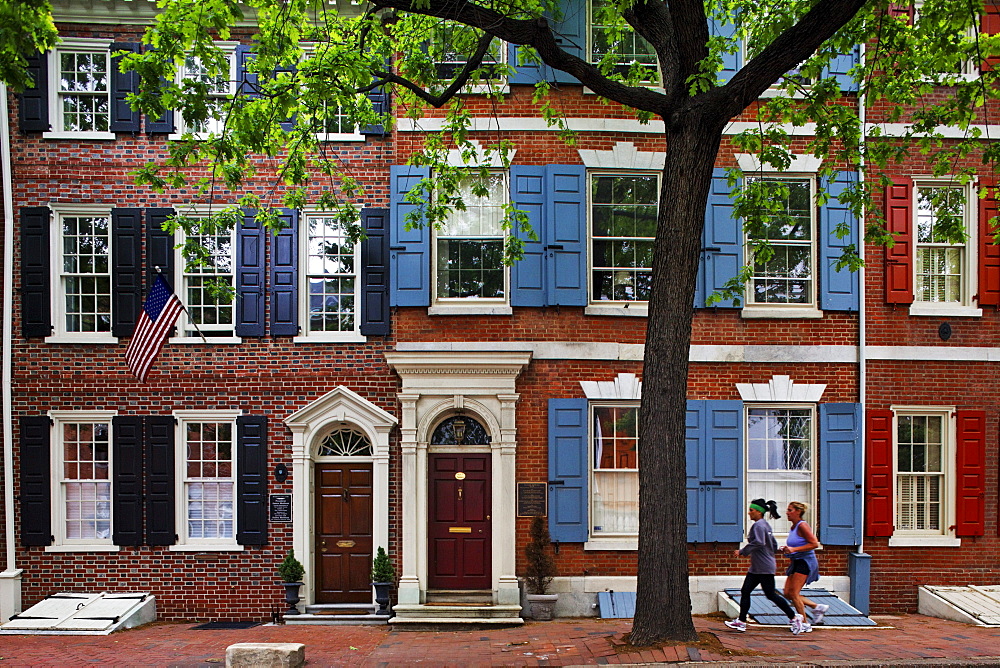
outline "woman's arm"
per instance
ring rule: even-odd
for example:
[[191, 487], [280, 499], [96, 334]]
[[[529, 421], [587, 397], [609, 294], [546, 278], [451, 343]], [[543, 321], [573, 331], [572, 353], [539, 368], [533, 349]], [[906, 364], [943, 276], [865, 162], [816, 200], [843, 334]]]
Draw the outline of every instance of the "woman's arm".
[[801, 521], [798, 525], [797, 529], [801, 538], [806, 541], [806, 544], [795, 548], [790, 547], [786, 548], [786, 552], [794, 552], [816, 550], [819, 546], [819, 542], [810, 527], [805, 521]]
[[740, 555], [747, 556], [765, 546], [762, 527], [758, 523], [754, 523], [751, 527], [748, 537], [748, 541], [746, 545], [738, 551]]

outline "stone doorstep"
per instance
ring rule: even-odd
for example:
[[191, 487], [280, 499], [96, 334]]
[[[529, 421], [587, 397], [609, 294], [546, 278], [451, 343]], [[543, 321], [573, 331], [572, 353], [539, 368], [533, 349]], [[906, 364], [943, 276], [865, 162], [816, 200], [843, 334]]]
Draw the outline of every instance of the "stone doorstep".
[[304, 613], [297, 615], [284, 616], [283, 620], [286, 625], [319, 625], [338, 626], [361, 625], [385, 625], [389, 618], [388, 616], [371, 614], [362, 615], [340, 614], [316, 614]]
[[301, 668], [305, 663], [305, 645], [300, 643], [237, 643], [226, 648], [226, 668]]
[[519, 604], [511, 605], [495, 605], [483, 606], [454, 604], [444, 605], [418, 605], [397, 604], [392, 608], [396, 615], [393, 619], [394, 623], [398, 621], [407, 621], [412, 618], [431, 619], [439, 618], [472, 620], [487, 619], [510, 619], [519, 617], [523, 607]]

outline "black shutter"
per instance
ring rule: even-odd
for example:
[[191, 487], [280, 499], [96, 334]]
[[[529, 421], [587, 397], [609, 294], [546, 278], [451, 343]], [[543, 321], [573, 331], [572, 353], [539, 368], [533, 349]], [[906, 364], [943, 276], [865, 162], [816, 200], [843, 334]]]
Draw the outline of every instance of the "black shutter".
[[115, 545], [142, 545], [142, 469], [143, 459], [142, 418], [138, 416], [115, 416], [112, 421], [112, 464], [113, 468], [112, 485], [112, 515], [113, 531], [112, 540]]
[[[111, 132], [140, 132], [140, 111], [132, 109], [126, 100], [129, 93], [138, 93], [139, 77], [136, 71], [120, 72], [121, 56], [113, 56], [111, 60], [111, 71], [112, 109], [110, 128]], [[111, 44], [111, 54], [121, 51], [139, 53], [142, 46], [138, 43], [125, 42]]]
[[50, 210], [46, 207], [28, 207], [20, 209], [22, 254], [21, 263], [22, 335], [26, 338], [48, 336], [52, 331], [51, 306], [50, 241]]
[[[390, 99], [389, 92], [383, 89], [376, 89], [368, 93], [368, 97], [372, 105], [373, 111], [378, 114], [387, 114], [389, 110], [389, 103]], [[369, 124], [360, 129], [360, 133], [365, 135], [384, 136], [389, 134], [385, 125], [381, 124]]]
[[145, 210], [147, 228], [146, 251], [146, 264], [147, 268], [146, 291], [150, 288], [157, 275], [156, 267], [158, 267], [172, 286], [176, 283], [174, 275], [174, 236], [172, 232], [163, 231], [162, 226], [166, 219], [175, 213], [172, 208], [150, 208]]
[[280, 216], [286, 226], [276, 234], [271, 234], [271, 278], [270, 283], [271, 335], [293, 336], [299, 333], [298, 317], [299, 313], [298, 295], [299, 213], [296, 209], [284, 209]]
[[42, 132], [50, 130], [48, 99], [48, 53], [37, 53], [27, 57], [27, 71], [33, 80], [34, 85], [24, 90], [19, 96], [19, 114], [20, 128], [22, 132]]
[[253, 211], [245, 210], [243, 223], [237, 231], [236, 282], [236, 318], [235, 335], [242, 337], [260, 337], [265, 335], [265, 239], [263, 226], [256, 218]]
[[127, 337], [132, 336], [142, 302], [141, 238], [142, 232], [142, 210], [137, 208], [114, 208], [112, 212], [113, 257], [112, 282], [112, 334], [117, 337]]
[[242, 545], [266, 545], [267, 538], [267, 416], [237, 416], [237, 536], [237, 542]]
[[389, 208], [368, 208], [361, 211], [362, 223], [366, 231], [367, 238], [361, 243], [361, 279], [360, 334], [367, 336], [384, 336], [390, 334], [389, 291]]
[[[160, 117], [154, 119], [147, 116], [145, 123], [145, 130], [147, 134], [162, 133], [172, 133], [175, 131], [174, 120], [174, 113], [172, 109], [165, 109], [163, 113]], [[167, 84], [166, 79], [160, 77], [160, 89], [165, 88]], [[145, 47], [150, 49], [153, 47]]]
[[175, 418], [168, 416], [149, 416], [144, 419], [145, 500], [146, 536], [146, 545], [173, 545], [176, 541], [175, 516], [175, 448], [174, 444], [175, 426]]
[[53, 540], [51, 523], [50, 419], [46, 416], [21, 416], [20, 421], [20, 464], [21, 484], [20, 499], [22, 544], [26, 546], [46, 546], [51, 544]]

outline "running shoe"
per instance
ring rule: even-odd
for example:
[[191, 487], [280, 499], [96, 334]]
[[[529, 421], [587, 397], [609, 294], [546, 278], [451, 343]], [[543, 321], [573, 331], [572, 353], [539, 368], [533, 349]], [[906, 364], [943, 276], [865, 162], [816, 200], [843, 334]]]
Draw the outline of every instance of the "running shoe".
[[746, 622], [742, 621], [738, 619], [733, 619], [725, 621], [725, 625], [731, 629], [740, 632], [746, 632], [747, 628]]
[[790, 622], [790, 629], [793, 634], [796, 635], [800, 634], [803, 630], [803, 625], [804, 623], [802, 615], [796, 614], [794, 618]]
[[799, 633], [811, 633], [813, 629], [811, 624], [803, 621], [801, 624]]
[[825, 614], [829, 609], [829, 605], [825, 604], [817, 604], [813, 611], [813, 617], [812, 624], [822, 624]]

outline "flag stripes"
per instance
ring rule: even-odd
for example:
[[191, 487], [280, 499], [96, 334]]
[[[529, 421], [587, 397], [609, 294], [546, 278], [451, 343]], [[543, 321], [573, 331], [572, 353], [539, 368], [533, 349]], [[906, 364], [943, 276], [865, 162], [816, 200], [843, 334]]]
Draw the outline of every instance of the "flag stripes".
[[171, 289], [161, 274], [156, 280], [150, 290], [139, 316], [134, 334], [125, 352], [126, 363], [133, 374], [140, 382], [144, 382], [168, 334], [172, 328], [182, 308], [180, 301]]

